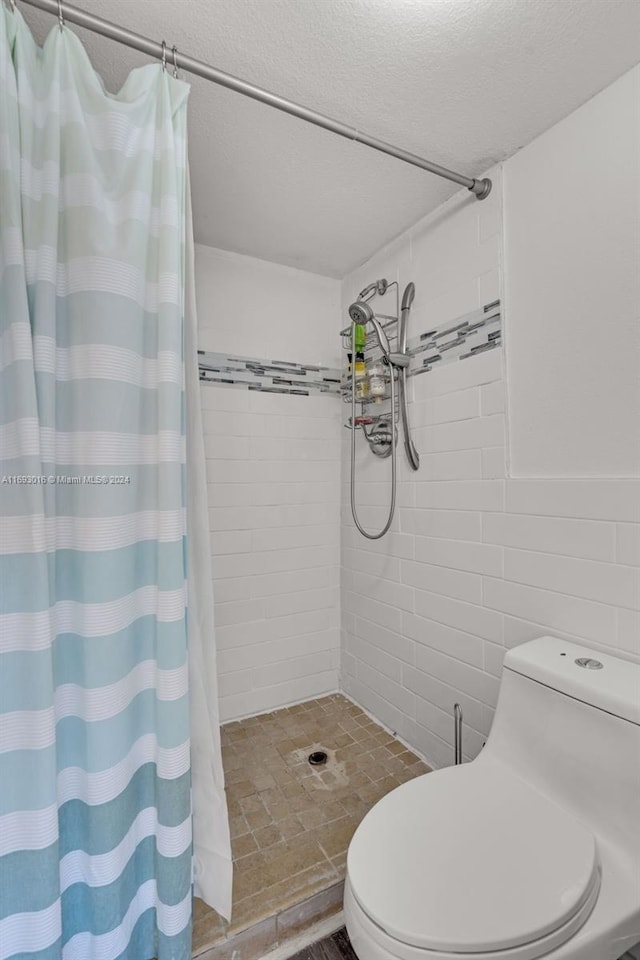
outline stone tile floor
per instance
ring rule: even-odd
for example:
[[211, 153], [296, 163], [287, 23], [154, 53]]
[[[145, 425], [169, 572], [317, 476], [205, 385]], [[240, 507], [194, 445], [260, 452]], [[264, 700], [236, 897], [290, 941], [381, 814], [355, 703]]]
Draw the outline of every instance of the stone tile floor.
[[[344, 696], [337, 694], [222, 726], [222, 745], [234, 861], [233, 916], [229, 925], [197, 898], [194, 910], [193, 956], [210, 951], [202, 960], [224, 960], [232, 940], [246, 942], [246, 948], [232, 954], [240, 958], [258, 949], [264, 954], [301, 928], [301, 922], [315, 923], [321, 916], [318, 911], [335, 912], [339, 907], [348, 844], [361, 818], [381, 797], [401, 783], [429, 771], [427, 765]], [[324, 750], [329, 757], [325, 766], [312, 767], [307, 758], [313, 750]], [[245, 934], [253, 927], [262, 940], [251, 945]], [[295, 906], [308, 901], [306, 914]]]

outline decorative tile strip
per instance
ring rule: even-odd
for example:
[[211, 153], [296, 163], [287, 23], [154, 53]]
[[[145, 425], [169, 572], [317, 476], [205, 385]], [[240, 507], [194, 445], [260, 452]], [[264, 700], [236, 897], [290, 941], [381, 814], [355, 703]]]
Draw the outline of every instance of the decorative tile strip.
[[407, 351], [411, 358], [408, 375], [413, 376], [427, 372], [435, 366], [441, 366], [451, 361], [465, 359], [495, 348], [501, 344], [501, 318], [500, 301], [497, 300], [459, 318], [442, 329], [435, 328], [409, 340]]
[[306, 396], [317, 393], [340, 394], [340, 371], [332, 368], [316, 365], [274, 360], [265, 360], [208, 352], [198, 350], [198, 356], [200, 376], [201, 381], [268, 393], [289, 394]]
[[[501, 345], [501, 316], [500, 301], [496, 300], [448, 323], [441, 328], [434, 328], [408, 340], [407, 351], [410, 358], [409, 377], [422, 374], [453, 361], [465, 359], [493, 349]], [[366, 357], [368, 364], [380, 358], [381, 354], [375, 334], [367, 337]], [[351, 380], [349, 371], [343, 371], [342, 382], [342, 392], [345, 400], [350, 400]], [[396, 321], [384, 326], [394, 350], [397, 342]], [[358, 402], [368, 407], [375, 402], [371, 399]]]

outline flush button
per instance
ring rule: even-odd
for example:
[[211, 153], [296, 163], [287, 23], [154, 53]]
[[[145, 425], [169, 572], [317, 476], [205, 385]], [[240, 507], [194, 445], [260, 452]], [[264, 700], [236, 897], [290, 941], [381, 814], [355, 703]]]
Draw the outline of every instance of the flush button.
[[603, 668], [603, 663], [597, 660], [587, 657], [582, 657], [577, 659], [573, 662], [580, 667], [592, 670], [598, 670]]

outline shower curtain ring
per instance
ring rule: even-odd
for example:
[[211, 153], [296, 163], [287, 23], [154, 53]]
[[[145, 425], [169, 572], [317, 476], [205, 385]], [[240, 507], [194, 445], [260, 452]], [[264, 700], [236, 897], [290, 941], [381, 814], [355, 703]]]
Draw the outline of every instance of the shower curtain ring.
[[173, 61], [173, 77], [178, 78], [177, 55], [177, 48], [175, 45], [172, 47]]
[[58, 20], [61, 33], [65, 24], [63, 13], [62, 0], [58, 0]]
[[163, 72], [166, 72], [166, 44], [164, 40], [162, 40], [162, 68]]

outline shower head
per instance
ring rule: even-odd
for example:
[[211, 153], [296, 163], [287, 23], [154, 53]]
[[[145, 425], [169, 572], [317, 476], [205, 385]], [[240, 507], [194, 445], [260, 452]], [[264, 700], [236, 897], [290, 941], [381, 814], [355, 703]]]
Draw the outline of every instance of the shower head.
[[365, 325], [371, 323], [376, 333], [380, 347], [385, 358], [389, 357], [391, 351], [389, 342], [387, 336], [380, 323], [375, 316], [372, 309], [368, 303], [358, 300], [351, 304], [348, 309], [349, 316], [353, 323]]
[[358, 300], [368, 299], [374, 293], [381, 296], [385, 294], [389, 285], [387, 280], [385, 278], [381, 278], [366, 286], [358, 295]]
[[349, 316], [353, 323], [365, 325], [372, 320], [374, 315], [372, 309], [367, 302], [357, 301], [349, 306], [348, 310]]

